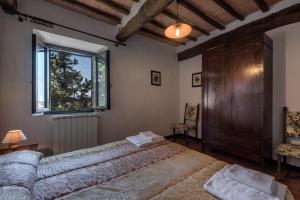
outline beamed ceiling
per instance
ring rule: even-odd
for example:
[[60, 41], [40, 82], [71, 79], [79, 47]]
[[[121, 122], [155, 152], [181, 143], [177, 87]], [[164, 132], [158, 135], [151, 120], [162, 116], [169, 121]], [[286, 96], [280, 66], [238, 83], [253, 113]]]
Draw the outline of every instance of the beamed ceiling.
[[[179, 40], [167, 39], [164, 35], [164, 29], [168, 26], [177, 21], [176, 10], [176, 2], [171, 0], [148, 0], [144, 3], [137, 0], [44, 0], [61, 7], [74, 11], [92, 18], [106, 22], [115, 25], [121, 24], [123, 17], [130, 17], [131, 8], [135, 4], [141, 3], [145, 4], [154, 2], [159, 5], [149, 5], [145, 5], [145, 9], [153, 11], [149, 16], [139, 16], [138, 19], [132, 20], [132, 23], [128, 23], [121, 27], [119, 32], [124, 31], [118, 34], [117, 39], [124, 42], [128, 37], [134, 33], [139, 33], [157, 40], [171, 44], [175, 46], [184, 45], [188, 42], [195, 42], [200, 37], [204, 35], [208, 35], [213, 31], [217, 29], [224, 30], [228, 24], [236, 20], [243, 20], [250, 14], [260, 10], [263, 12], [269, 11], [270, 6], [282, 0], [182, 0], [178, 1], [179, 5], [179, 19], [190, 24], [193, 29], [191, 34], [187, 37]], [[140, 26], [135, 26], [137, 22]], [[128, 26], [125, 30], [124, 26]], [[161, 8], [159, 4], [162, 4]]]

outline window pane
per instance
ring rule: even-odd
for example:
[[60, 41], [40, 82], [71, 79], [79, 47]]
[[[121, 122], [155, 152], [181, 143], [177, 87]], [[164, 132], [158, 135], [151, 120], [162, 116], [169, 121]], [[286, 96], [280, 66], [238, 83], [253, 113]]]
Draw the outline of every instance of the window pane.
[[46, 97], [45, 93], [46, 91], [46, 87], [45, 89], [46, 84], [45, 84], [47, 80], [45, 80], [45, 50], [43, 46], [39, 45], [37, 47], [37, 65], [36, 69], [37, 83], [37, 109], [39, 110], [43, 109], [47, 107], [46, 102]]
[[106, 52], [105, 52], [99, 56], [97, 60], [98, 60], [97, 66], [98, 68], [98, 106], [101, 107], [106, 107], [107, 105], [107, 68], [106, 64], [107, 64], [106, 56]]
[[50, 84], [51, 106], [51, 111], [58, 112], [68, 112], [85, 111], [89, 111], [92, 107], [92, 58], [89, 56], [85, 56], [63, 51], [51, 50], [50, 53]]

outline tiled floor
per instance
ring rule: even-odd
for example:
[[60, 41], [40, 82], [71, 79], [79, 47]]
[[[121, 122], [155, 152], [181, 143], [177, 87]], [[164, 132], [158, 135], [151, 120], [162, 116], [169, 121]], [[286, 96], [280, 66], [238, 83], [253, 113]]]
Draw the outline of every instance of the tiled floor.
[[[226, 162], [230, 163], [234, 163], [242, 165], [246, 167], [261, 171], [261, 168], [257, 163], [246, 160], [223, 152], [211, 149], [207, 149], [205, 153], [220, 160], [226, 161]], [[294, 168], [288, 168], [288, 174], [282, 181], [283, 183], [287, 185], [289, 189], [292, 193], [295, 199], [296, 200], [300, 200], [300, 168], [296, 168], [292, 167]], [[266, 171], [264, 172], [274, 176], [275, 176], [277, 166], [274, 164], [270, 164], [266, 166]], [[188, 147], [197, 151], [201, 150], [200, 144], [196, 144], [194, 141], [190, 141]], [[183, 136], [178, 136], [175, 140], [174, 142], [184, 145], [185, 145], [185, 141]]]

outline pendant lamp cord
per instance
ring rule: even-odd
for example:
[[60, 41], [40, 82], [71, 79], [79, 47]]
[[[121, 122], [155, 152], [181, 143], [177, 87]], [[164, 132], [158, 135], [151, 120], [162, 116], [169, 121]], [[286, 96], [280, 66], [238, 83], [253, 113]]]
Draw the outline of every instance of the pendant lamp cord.
[[176, 8], [177, 14], [176, 12], [177, 16], [177, 20], [175, 21], [179, 22], [179, 16], [178, 12], [179, 14], [178, 9], [178, 0], [176, 0]]

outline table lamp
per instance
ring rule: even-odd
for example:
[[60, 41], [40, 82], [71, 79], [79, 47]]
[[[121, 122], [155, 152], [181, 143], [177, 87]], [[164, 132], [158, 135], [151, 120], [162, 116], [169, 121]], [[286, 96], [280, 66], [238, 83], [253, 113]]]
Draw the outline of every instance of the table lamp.
[[18, 147], [18, 143], [21, 141], [23, 141], [27, 139], [23, 132], [20, 130], [10, 130], [12, 131], [8, 131], [5, 137], [2, 142], [2, 143], [7, 144], [9, 144], [9, 147], [12, 148], [16, 148]]

